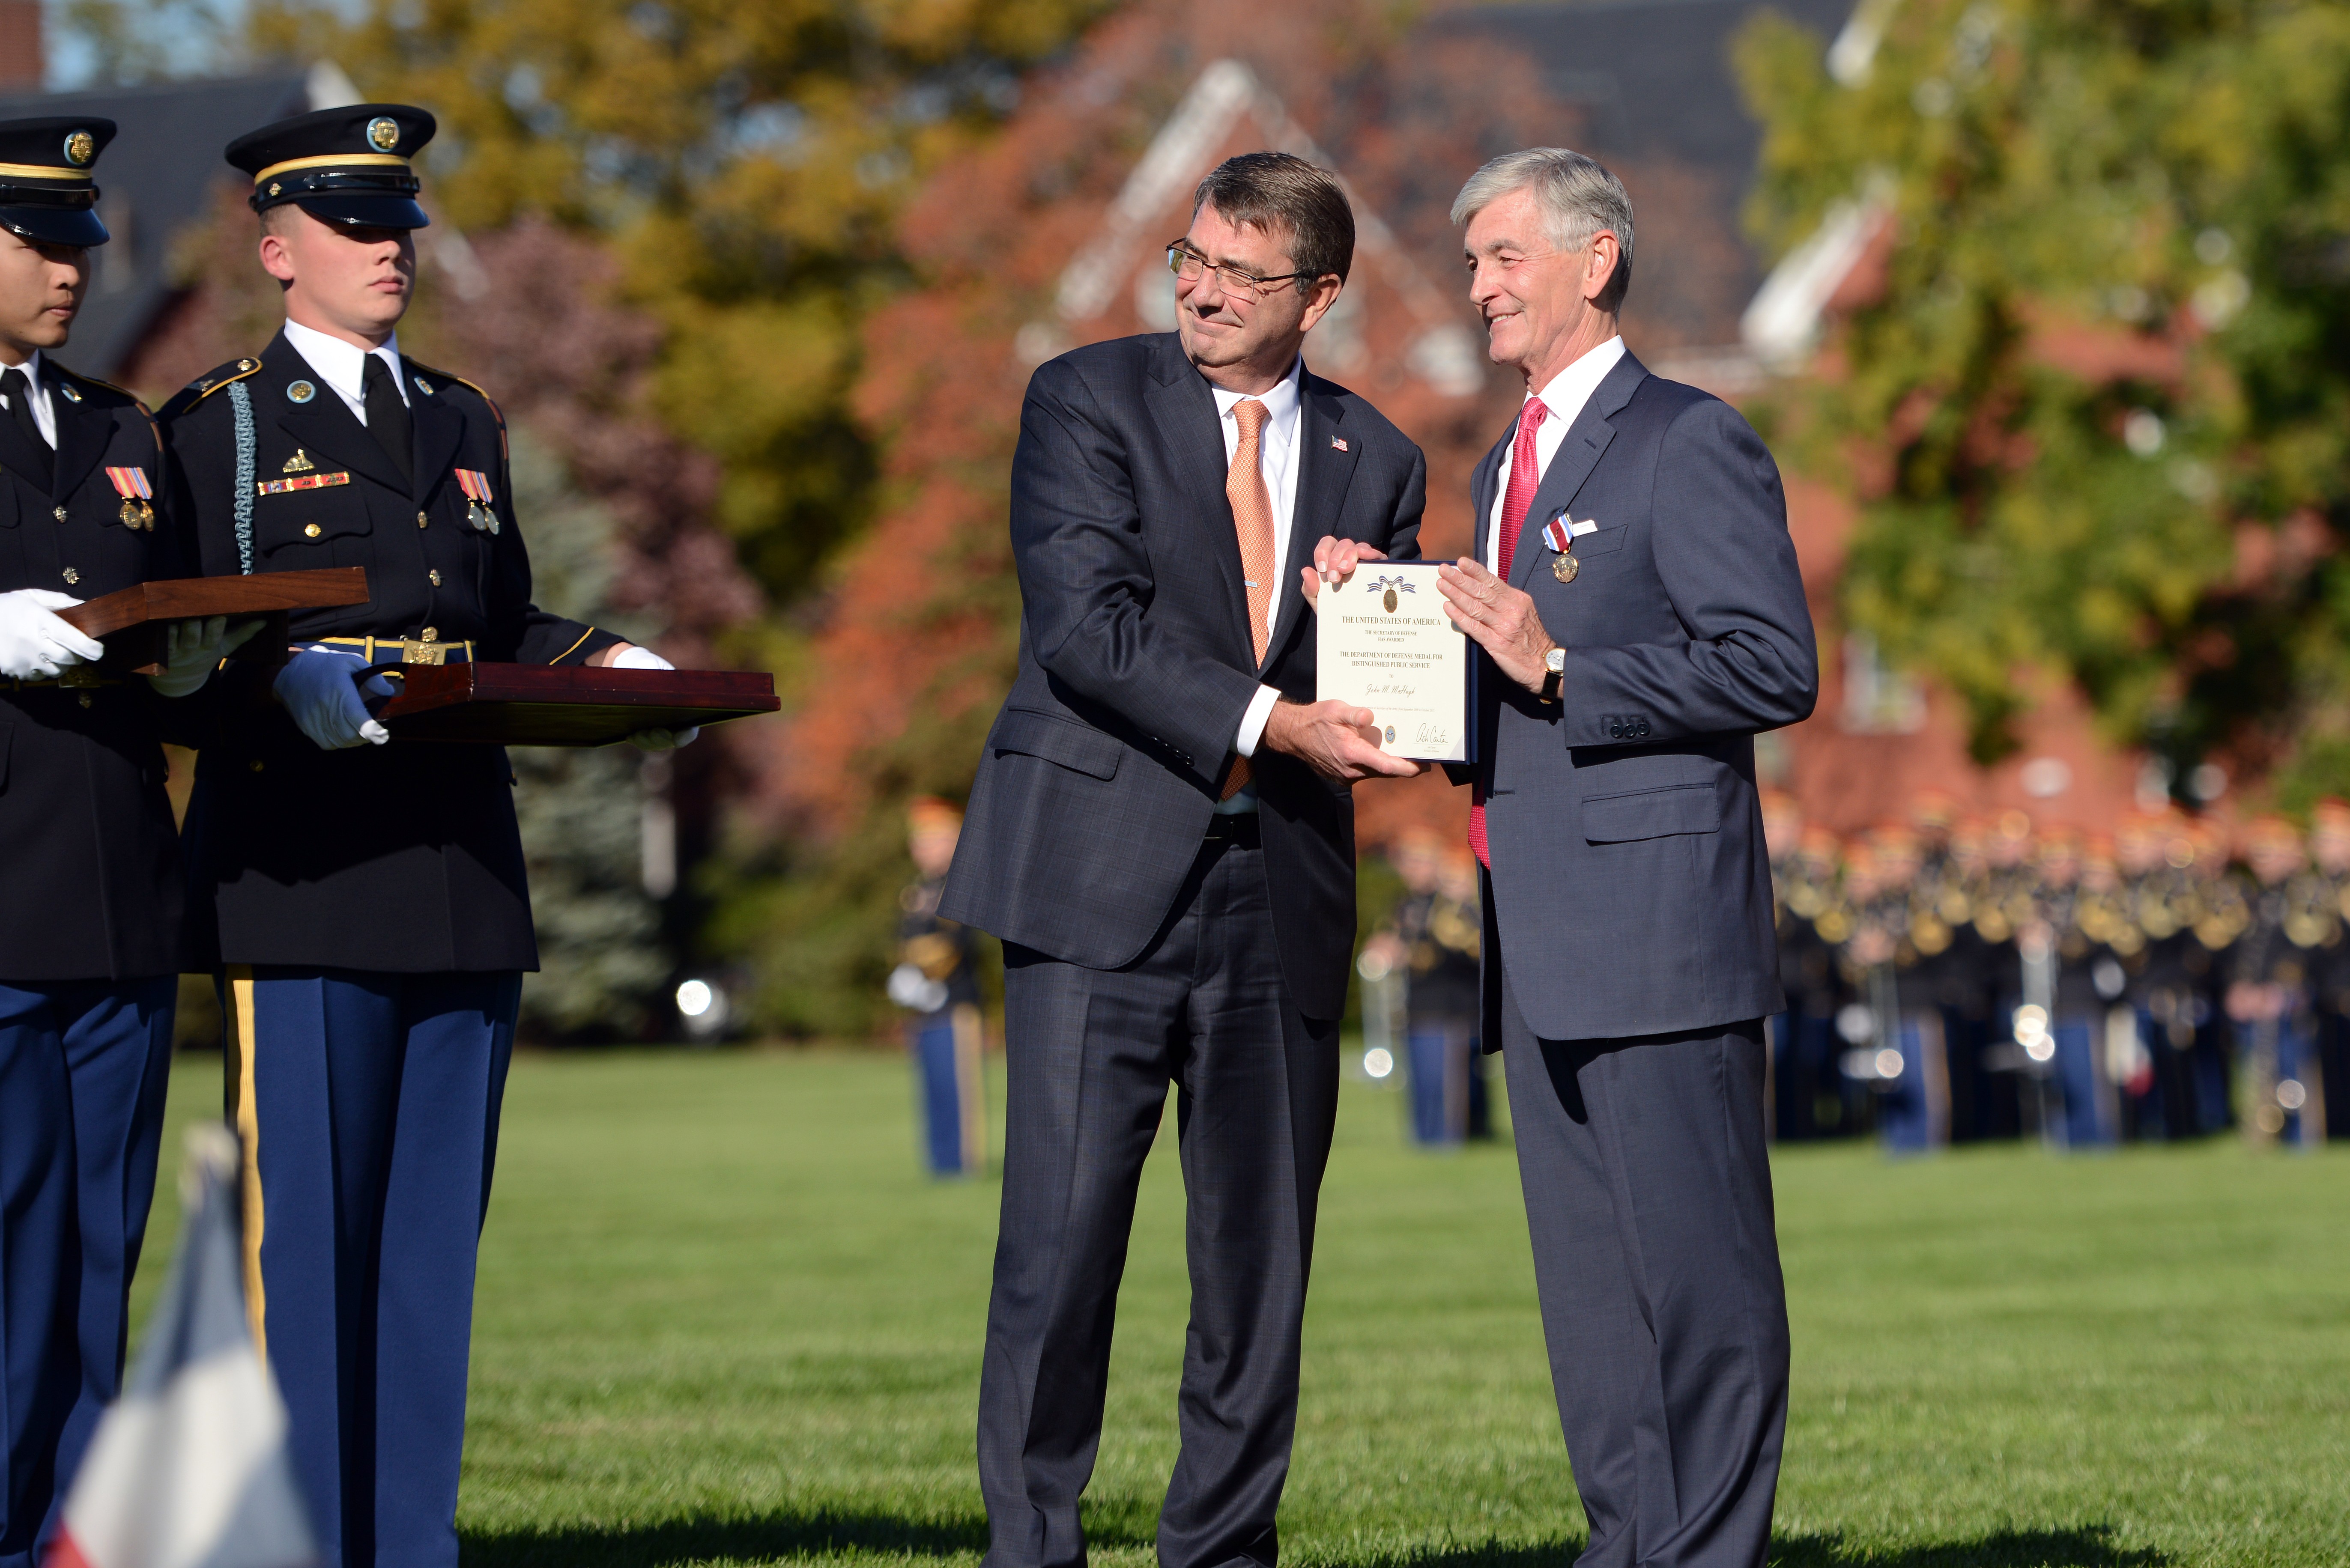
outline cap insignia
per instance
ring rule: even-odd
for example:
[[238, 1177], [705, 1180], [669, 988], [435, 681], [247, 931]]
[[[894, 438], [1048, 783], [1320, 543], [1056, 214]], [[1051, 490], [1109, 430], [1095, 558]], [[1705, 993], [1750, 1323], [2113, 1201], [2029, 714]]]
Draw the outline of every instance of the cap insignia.
[[297, 404], [307, 404], [316, 395], [317, 389], [312, 382], [306, 379], [298, 379], [287, 385], [286, 394], [290, 400]]
[[368, 141], [380, 151], [390, 152], [398, 146], [400, 140], [400, 129], [393, 118], [380, 116], [371, 119], [365, 128]]
[[68, 162], [78, 168], [89, 165], [96, 155], [96, 141], [88, 130], [77, 130], [68, 135], [63, 145], [63, 153]]
[[281, 182], [272, 182], [268, 189], [268, 194], [273, 197], [279, 195], [282, 190]]

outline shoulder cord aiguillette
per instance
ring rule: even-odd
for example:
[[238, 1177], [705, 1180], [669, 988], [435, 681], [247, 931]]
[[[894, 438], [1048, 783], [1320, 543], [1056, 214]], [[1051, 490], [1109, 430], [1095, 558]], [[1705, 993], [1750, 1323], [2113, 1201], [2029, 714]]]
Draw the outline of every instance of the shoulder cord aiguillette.
[[253, 411], [249, 392], [241, 379], [227, 388], [233, 410], [236, 456], [234, 488], [235, 534], [241, 574], [251, 575], [254, 570], [253, 520], [255, 503], [255, 439]]

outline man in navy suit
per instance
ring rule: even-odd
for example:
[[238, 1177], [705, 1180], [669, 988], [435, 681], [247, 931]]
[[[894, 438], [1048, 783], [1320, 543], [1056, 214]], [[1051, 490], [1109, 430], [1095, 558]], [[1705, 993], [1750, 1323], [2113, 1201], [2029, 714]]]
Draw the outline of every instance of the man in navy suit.
[[1789, 1345], [1764, 1139], [1762, 1019], [1781, 1009], [1771, 880], [1754, 777], [1752, 735], [1807, 717], [1816, 699], [1816, 652], [1774, 462], [1746, 421], [1709, 394], [1652, 376], [1625, 348], [1617, 327], [1634, 253], [1631, 202], [1616, 176], [1580, 153], [1539, 148], [1495, 159], [1471, 176], [1453, 206], [1492, 359], [1524, 375], [1522, 413], [1473, 476], [1479, 552], [1439, 573], [1450, 613], [1480, 647], [1480, 761], [1454, 775], [1473, 784], [1471, 840], [1484, 868], [1483, 1040], [1503, 1050], [1555, 1392], [1592, 1537], [1581, 1568], [1760, 1568], [1767, 1549], [1785, 1411]]
[[1010, 531], [1024, 597], [1018, 674], [985, 745], [940, 913], [1004, 941], [1008, 1085], [1002, 1219], [981, 1386], [978, 1458], [991, 1533], [985, 1568], [1074, 1568], [1087, 1561], [1077, 1507], [1098, 1446], [1116, 1300], [1140, 1170], [1175, 1084], [1193, 1300], [1178, 1410], [1182, 1442], [1159, 1524], [1162, 1568], [1270, 1567], [1295, 1422], [1300, 1334], [1317, 1196], [1336, 1115], [1338, 1037], [1355, 929], [1352, 780], [1422, 771], [1366, 739], [1371, 711], [1316, 701], [1309, 593], [1363, 557], [1416, 557], [1426, 473], [1420, 452], [1360, 398], [1305, 370], [1304, 337], [1337, 298], [1351, 261], [1355, 226], [1345, 194], [1329, 174], [1285, 153], [1252, 153], [1226, 161], [1199, 186], [1191, 230], [1170, 246], [1180, 331], [1083, 347], [1038, 369], [1027, 391], [1012, 477]]

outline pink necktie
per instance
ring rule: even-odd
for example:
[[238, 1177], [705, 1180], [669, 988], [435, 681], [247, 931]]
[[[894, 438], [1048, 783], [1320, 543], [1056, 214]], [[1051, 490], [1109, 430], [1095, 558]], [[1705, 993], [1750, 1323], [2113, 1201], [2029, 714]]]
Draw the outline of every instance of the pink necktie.
[[[1522, 411], [1513, 444], [1511, 472], [1503, 498], [1495, 573], [1506, 583], [1511, 575], [1517, 539], [1541, 479], [1535, 436], [1548, 410], [1539, 397], [1528, 399]], [[1468, 840], [1480, 863], [1491, 869], [1482, 784], [1473, 784]]]

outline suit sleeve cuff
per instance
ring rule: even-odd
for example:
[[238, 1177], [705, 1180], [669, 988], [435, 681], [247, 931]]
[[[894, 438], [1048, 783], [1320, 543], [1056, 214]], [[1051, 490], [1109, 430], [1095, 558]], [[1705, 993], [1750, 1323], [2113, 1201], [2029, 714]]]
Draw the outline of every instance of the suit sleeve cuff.
[[1252, 758], [1254, 754], [1270, 715], [1280, 696], [1278, 690], [1267, 685], [1261, 685], [1244, 712], [1237, 732], [1232, 750], [1241, 757]]

